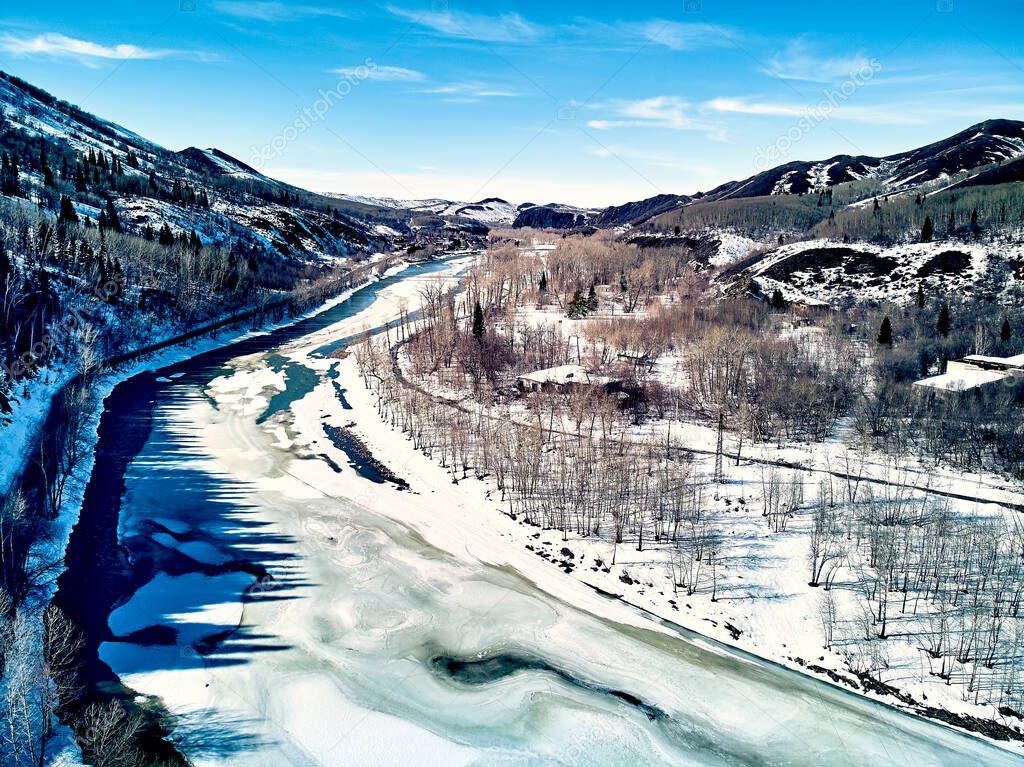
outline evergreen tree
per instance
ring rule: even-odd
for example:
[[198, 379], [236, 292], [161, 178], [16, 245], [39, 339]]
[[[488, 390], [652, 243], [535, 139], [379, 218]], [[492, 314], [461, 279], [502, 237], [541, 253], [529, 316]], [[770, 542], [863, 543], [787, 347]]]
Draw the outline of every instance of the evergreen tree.
[[597, 311], [599, 304], [595, 286], [592, 284], [589, 291], [587, 301], [587, 307], [589, 311]]
[[159, 187], [156, 179], [155, 172], [150, 172], [149, 179], [148, 183], [151, 194], [155, 196], [159, 196]]
[[144, 232], [144, 238], [148, 241], [152, 241], [156, 238], [154, 232], [150, 223], [147, 223]]
[[87, 191], [87, 185], [85, 175], [82, 164], [78, 163], [76, 167], [76, 191], [83, 193]]
[[878, 212], [880, 208], [879, 202], [877, 197], [874, 198], [873, 207], [873, 215], [877, 215]]
[[577, 288], [569, 304], [567, 313], [570, 318], [574, 319], [578, 319], [586, 315], [586, 310], [585, 303], [580, 291]]
[[1004, 319], [1001, 329], [1000, 336], [1001, 340], [1004, 344], [1009, 342], [1012, 337], [1012, 329], [1010, 323], [1008, 319]]
[[978, 212], [976, 208], [972, 210], [970, 224], [972, 233], [976, 238], [980, 233], [980, 229], [978, 221]]
[[472, 325], [472, 335], [479, 341], [482, 339], [485, 332], [485, 323], [483, 311], [479, 301], [477, 301], [474, 307]]
[[546, 272], [542, 272], [539, 283], [539, 291], [543, 293], [547, 291], [548, 285], [547, 279]]
[[12, 151], [6, 163], [3, 171], [0, 175], [0, 194], [7, 196], [21, 196], [19, 172], [17, 157], [16, 153]]
[[948, 335], [951, 329], [951, 322], [948, 304], [944, 302], [941, 306], [936, 325], [937, 332], [944, 337]]
[[159, 233], [159, 244], [166, 246], [174, 245], [175, 239], [173, 233], [167, 223], [164, 221]]
[[892, 325], [889, 317], [885, 317], [881, 324], [877, 339], [878, 343], [884, 345], [892, 345], [893, 341], [893, 334]]
[[786, 306], [786, 302], [783, 294], [780, 289], [776, 288], [774, 291], [770, 300], [770, 305], [777, 310], [783, 310]]
[[105, 214], [106, 222], [106, 227], [116, 232], [121, 233], [123, 230], [111, 197], [107, 199]]
[[934, 228], [930, 216], [926, 216], [924, 223], [922, 226], [920, 237], [921, 242], [931, 242], [934, 235]]
[[947, 225], [947, 235], [952, 235], [956, 232], [955, 217], [954, 212], [951, 210], [949, 214]]
[[923, 309], [925, 305], [925, 296], [922, 284], [918, 282], [917, 291], [917, 305], [919, 309]]
[[76, 212], [70, 198], [65, 195], [61, 197], [58, 224], [77, 224], [79, 220]]

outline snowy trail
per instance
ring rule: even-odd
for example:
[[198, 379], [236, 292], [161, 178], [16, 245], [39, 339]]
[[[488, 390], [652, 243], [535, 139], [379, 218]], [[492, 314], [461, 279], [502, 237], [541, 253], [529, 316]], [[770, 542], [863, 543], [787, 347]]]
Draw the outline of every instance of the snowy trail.
[[[354, 365], [313, 354], [327, 342], [388, 320], [417, 293], [415, 279], [383, 290], [364, 312], [275, 349], [231, 360], [201, 383], [188, 379], [168, 382], [155, 405], [152, 433], [127, 473], [120, 537], [188, 556], [193, 566], [159, 574], [110, 616], [116, 634], [160, 625], [176, 631], [173, 643], [145, 646], [127, 640], [102, 644], [101, 656], [133, 690], [158, 697], [177, 720], [172, 737], [196, 765], [229, 765], [828, 764], [1020, 764], [1015, 755], [699, 638], [679, 636], [626, 605], [608, 601], [574, 579], [564, 577], [515, 544], [492, 510], [479, 508], [476, 496], [403, 442], [381, 457], [413, 487], [407, 492], [361, 477], [324, 432], [324, 425], [342, 426], [355, 417], [364, 429], [374, 428], [370, 400], [354, 383]], [[271, 403], [299, 370], [315, 373], [312, 385], [268, 415]], [[262, 563], [271, 576], [260, 581], [216, 565], [240, 559]], [[352, 411], [344, 408], [333, 386], [349, 381]]]

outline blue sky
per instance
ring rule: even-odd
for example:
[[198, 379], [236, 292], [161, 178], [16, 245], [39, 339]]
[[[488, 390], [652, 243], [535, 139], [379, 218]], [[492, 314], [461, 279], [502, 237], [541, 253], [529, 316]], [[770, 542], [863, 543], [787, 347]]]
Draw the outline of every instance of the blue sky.
[[274, 176], [315, 190], [398, 197], [472, 199], [498, 195], [516, 202], [620, 203], [665, 192], [690, 193], [793, 159], [818, 159], [841, 153], [886, 154], [930, 142], [992, 116], [1024, 119], [1024, 9], [1019, 2], [968, 2], [964, 0], [763, 3], [703, 0], [633, 3], [590, 1], [509, 3], [407, 0], [383, 2], [160, 0], [24, 3], [7, 0], [0, 9], [0, 67], [170, 148], [216, 146]]

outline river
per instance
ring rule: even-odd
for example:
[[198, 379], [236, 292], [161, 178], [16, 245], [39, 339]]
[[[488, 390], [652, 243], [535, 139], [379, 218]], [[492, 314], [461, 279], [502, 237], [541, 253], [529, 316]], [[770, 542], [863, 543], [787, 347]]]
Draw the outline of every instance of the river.
[[[88, 677], [96, 686], [119, 681], [170, 711], [174, 724], [169, 739], [196, 765], [998, 765], [1024, 762], [1007, 751], [647, 618], [625, 604], [605, 600], [567, 576], [555, 589], [530, 575], [538, 560], [465, 511], [442, 508], [424, 488], [403, 489], [381, 478], [356, 454], [341, 459], [330, 434], [347, 407], [345, 367], [329, 355], [343, 338], [379, 324], [402, 303], [392, 289], [452, 276], [460, 263], [422, 265], [371, 286], [315, 317], [122, 383], [105, 402], [96, 460], [79, 523], [72, 536], [57, 599], [84, 628], [94, 653]], [[331, 392], [333, 417], [324, 410], [323, 392]]]

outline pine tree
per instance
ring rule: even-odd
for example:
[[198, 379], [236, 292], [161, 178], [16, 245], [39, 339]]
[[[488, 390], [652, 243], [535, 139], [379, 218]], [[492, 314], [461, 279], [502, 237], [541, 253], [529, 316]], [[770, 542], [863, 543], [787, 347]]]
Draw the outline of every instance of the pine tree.
[[70, 198], [65, 195], [61, 197], [58, 224], [77, 224], [79, 220], [76, 212]]
[[167, 223], [165, 221], [162, 226], [159, 233], [159, 244], [166, 246], [174, 245], [175, 239], [173, 233]]
[[925, 305], [925, 296], [922, 284], [918, 282], [917, 291], [917, 305], [919, 309], [923, 309]]
[[76, 191], [83, 193], [87, 191], [87, 184], [82, 164], [78, 163], [76, 167]]
[[922, 226], [920, 237], [921, 242], [931, 242], [934, 234], [934, 228], [930, 216], [926, 216], [924, 223]]
[[978, 221], [978, 212], [976, 208], [972, 210], [970, 224], [972, 233], [976, 238], [980, 233], [980, 227]]
[[937, 332], [944, 337], [948, 335], [951, 329], [951, 322], [948, 304], [944, 302], [941, 306], [936, 325]]
[[154, 196], [158, 196], [159, 192], [159, 188], [154, 171], [149, 174], [149, 180], [148, 182], [150, 191]]
[[893, 331], [891, 322], [889, 317], [885, 317], [881, 324], [877, 339], [878, 343], [884, 345], [892, 345], [893, 341]]
[[587, 307], [589, 311], [597, 311], [599, 304], [595, 286], [592, 284], [589, 291], [587, 301]]
[[949, 214], [947, 225], [947, 235], [952, 235], [955, 233], [956, 229], [954, 212], [951, 210]]
[[144, 238], [148, 241], [153, 241], [155, 237], [151, 224], [147, 222], [144, 232]]
[[878, 212], [880, 208], [879, 202], [877, 197], [874, 198], [873, 207], [873, 215], [877, 215]]
[[570, 318], [577, 319], [585, 316], [586, 312], [583, 299], [580, 291], [577, 288], [569, 304], [567, 313]]
[[548, 287], [546, 272], [542, 272], [539, 283], [539, 291], [543, 293], [547, 291]]
[[1004, 344], [1009, 342], [1012, 337], [1012, 329], [1010, 323], [1008, 319], [1004, 319], [1001, 329], [1000, 336], [1001, 340]]
[[472, 334], [478, 341], [483, 338], [485, 330], [485, 323], [483, 311], [479, 301], [477, 301], [474, 307], [472, 325]]
[[116, 232], [121, 233], [123, 230], [117, 213], [113, 203], [112, 198], [108, 198], [106, 205], [106, 227]]
[[777, 310], [784, 310], [786, 303], [783, 293], [780, 289], [776, 288], [774, 291], [770, 300], [770, 305]]

